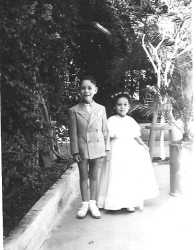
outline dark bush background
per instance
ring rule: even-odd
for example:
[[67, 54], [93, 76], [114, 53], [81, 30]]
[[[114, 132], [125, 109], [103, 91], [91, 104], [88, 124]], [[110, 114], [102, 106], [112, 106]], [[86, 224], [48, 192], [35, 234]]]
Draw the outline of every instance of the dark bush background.
[[[152, 84], [156, 80], [142, 49], [140, 43], [136, 42], [136, 37], [126, 18], [115, 12], [113, 7], [104, 0], [58, 0], [54, 1], [38, 0], [6, 0], [1, 3], [0, 9], [1, 31], [1, 76], [2, 84], [1, 88], [2, 100], [2, 157], [3, 199], [4, 231], [5, 237], [16, 226], [18, 222], [34, 203], [59, 177], [66, 170], [67, 160], [58, 163], [59, 159], [53, 149], [55, 138], [51, 121], [55, 121], [68, 127], [67, 108], [78, 102], [78, 85], [81, 75], [85, 73], [92, 74], [97, 79], [99, 86], [99, 92], [95, 99], [106, 106], [109, 114], [112, 110], [110, 97], [113, 92], [120, 90], [127, 89], [132, 93], [136, 87], [135, 82], [139, 80], [144, 88], [147, 83]], [[110, 31], [112, 35], [108, 35], [95, 27], [96, 21]], [[138, 79], [138, 72], [145, 68], [145, 78]], [[131, 78], [126, 80], [126, 72], [131, 70]], [[141, 115], [134, 114], [139, 121], [145, 121]]]

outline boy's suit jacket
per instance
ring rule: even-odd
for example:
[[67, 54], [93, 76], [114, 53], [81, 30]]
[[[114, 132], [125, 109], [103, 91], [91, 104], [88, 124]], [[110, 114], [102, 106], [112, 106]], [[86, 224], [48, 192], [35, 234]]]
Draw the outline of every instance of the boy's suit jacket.
[[71, 153], [74, 154], [79, 153], [82, 159], [93, 159], [105, 156], [105, 151], [110, 149], [109, 139], [109, 135], [107, 125], [107, 121], [105, 107], [93, 101], [91, 113], [89, 114], [84, 103], [80, 103], [74, 106], [69, 110], [70, 120], [70, 133], [71, 149]]

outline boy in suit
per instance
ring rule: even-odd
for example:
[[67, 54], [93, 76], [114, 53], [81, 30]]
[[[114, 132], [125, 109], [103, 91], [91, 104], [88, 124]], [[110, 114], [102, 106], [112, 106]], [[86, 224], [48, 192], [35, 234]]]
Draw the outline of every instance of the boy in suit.
[[[106, 114], [105, 107], [97, 103], [92, 99], [97, 92], [97, 88], [95, 80], [91, 76], [87, 76], [82, 79], [80, 89], [81, 98], [81, 102], [73, 107], [69, 110], [70, 118], [70, 130], [71, 152], [73, 156], [74, 161], [78, 163], [80, 178], [80, 187], [82, 199], [82, 205], [77, 214], [77, 218], [84, 218], [87, 214], [89, 209], [91, 214], [93, 218], [100, 218], [101, 216], [100, 212], [96, 204], [98, 173], [99, 168], [104, 164], [104, 158], [108, 149], [109, 151], [109, 139]], [[90, 199], [89, 201], [88, 179], [90, 186]]]

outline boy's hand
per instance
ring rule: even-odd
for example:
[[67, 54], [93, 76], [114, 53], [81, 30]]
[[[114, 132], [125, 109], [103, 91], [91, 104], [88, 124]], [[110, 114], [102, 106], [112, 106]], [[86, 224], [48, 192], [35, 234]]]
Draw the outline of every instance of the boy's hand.
[[111, 153], [108, 149], [106, 152], [106, 161], [109, 161], [111, 156]]
[[81, 160], [80, 154], [78, 153], [76, 154], [74, 154], [73, 157], [74, 162], [75, 162], [79, 163]]

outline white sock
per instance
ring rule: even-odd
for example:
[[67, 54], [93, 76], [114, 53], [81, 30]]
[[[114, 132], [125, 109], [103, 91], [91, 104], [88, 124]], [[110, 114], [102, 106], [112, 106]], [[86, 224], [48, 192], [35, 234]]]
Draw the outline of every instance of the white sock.
[[96, 205], [96, 200], [91, 200], [90, 199], [89, 204], [93, 204]]
[[82, 201], [82, 205], [88, 206], [89, 202], [90, 201]]

